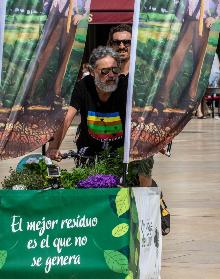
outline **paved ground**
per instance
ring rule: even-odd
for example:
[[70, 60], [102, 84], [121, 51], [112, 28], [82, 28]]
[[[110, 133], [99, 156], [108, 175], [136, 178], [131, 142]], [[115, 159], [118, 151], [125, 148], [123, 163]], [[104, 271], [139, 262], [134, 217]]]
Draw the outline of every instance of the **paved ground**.
[[154, 171], [155, 180], [161, 185], [172, 215], [172, 226], [170, 235], [164, 238], [163, 246], [162, 279], [220, 279], [220, 213], [220, 120], [210, 119], [194, 119], [175, 140], [172, 149], [172, 157], [168, 159], [162, 156], [156, 157], [156, 161]]
[[[155, 163], [153, 175], [158, 184], [161, 186], [166, 200], [172, 215], [171, 233], [163, 239], [162, 279], [220, 279], [220, 273], [220, 178], [220, 120], [212, 119], [194, 119], [189, 123], [185, 129], [174, 141], [172, 149], [172, 157], [168, 158], [162, 155], [155, 156]], [[19, 159], [14, 159], [0, 162], [0, 177], [1, 181], [8, 172], [10, 166], [15, 167]], [[68, 133], [62, 146], [62, 151], [73, 149], [72, 136], [74, 127]], [[72, 160], [66, 160], [61, 164], [63, 168], [72, 168]]]

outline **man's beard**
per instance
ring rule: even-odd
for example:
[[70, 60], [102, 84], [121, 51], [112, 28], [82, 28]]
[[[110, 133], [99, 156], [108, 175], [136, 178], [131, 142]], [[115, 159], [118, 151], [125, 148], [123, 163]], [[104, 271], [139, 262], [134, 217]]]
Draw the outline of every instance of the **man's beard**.
[[117, 89], [118, 85], [118, 81], [119, 81], [118, 77], [111, 79], [108, 80], [112, 80], [116, 83], [108, 85], [107, 86], [106, 82], [102, 82], [99, 78], [98, 76], [95, 76], [94, 80], [96, 87], [100, 89], [102, 91], [108, 93], [114, 92]]

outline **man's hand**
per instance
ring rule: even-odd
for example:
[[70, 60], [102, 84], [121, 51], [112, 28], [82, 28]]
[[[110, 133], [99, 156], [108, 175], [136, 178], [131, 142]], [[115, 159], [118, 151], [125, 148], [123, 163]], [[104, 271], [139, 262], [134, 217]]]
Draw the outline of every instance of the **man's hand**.
[[80, 22], [79, 21], [83, 18], [83, 15], [76, 14], [73, 18], [73, 24], [76, 25]]
[[46, 156], [53, 160], [59, 161], [58, 162], [62, 160], [62, 155], [60, 151], [56, 149], [48, 149], [46, 153]]
[[215, 23], [216, 19], [212, 17], [209, 17], [205, 19], [205, 24], [208, 29], [210, 29], [214, 23]]
[[58, 130], [57, 130], [53, 136], [53, 140], [49, 142], [49, 146], [46, 152], [46, 155], [53, 160], [60, 161], [62, 160], [62, 155], [60, 151], [59, 150], [60, 146], [73, 119], [77, 111], [74, 107], [70, 106], [69, 107], [66, 116], [63, 123], [62, 124]]

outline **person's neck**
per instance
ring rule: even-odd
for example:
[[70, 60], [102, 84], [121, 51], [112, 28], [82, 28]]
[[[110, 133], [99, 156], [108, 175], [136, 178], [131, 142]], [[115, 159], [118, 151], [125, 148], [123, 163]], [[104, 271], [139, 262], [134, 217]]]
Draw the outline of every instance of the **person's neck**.
[[130, 60], [131, 59], [124, 61], [121, 63], [121, 74], [126, 75], [128, 75], [129, 72]]
[[105, 102], [107, 102], [110, 97], [112, 93], [113, 92], [105, 92], [96, 87], [96, 89], [98, 96], [100, 100], [100, 101]]

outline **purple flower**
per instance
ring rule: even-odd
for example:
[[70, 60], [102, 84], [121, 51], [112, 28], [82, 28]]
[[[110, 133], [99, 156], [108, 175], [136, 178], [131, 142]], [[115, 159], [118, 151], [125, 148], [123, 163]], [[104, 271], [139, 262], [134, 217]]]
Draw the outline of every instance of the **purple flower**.
[[110, 175], [104, 174], [95, 174], [97, 175], [90, 176], [86, 179], [79, 181], [77, 185], [80, 188], [107, 188], [116, 187], [119, 183], [119, 178], [116, 176], [109, 174]]

